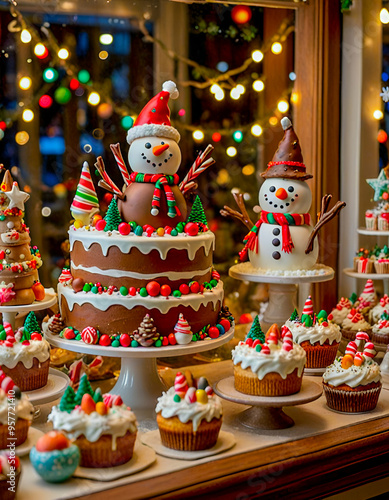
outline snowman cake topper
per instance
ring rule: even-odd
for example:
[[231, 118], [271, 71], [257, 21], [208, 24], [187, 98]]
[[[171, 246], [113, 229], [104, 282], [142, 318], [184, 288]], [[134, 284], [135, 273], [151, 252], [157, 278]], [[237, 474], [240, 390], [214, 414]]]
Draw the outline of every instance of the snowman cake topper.
[[119, 144], [110, 146], [113, 153], [124, 181], [123, 191], [114, 183], [107, 173], [102, 158], [97, 158], [96, 166], [102, 178], [99, 182], [100, 186], [112, 192], [118, 199], [118, 208], [123, 221], [127, 222], [134, 221], [141, 226], [150, 225], [155, 228], [175, 225], [186, 220], [187, 216], [187, 206], [184, 196], [197, 187], [194, 179], [214, 162], [213, 158], [208, 158], [214, 147], [208, 146], [204, 152], [200, 154], [184, 179], [180, 184], [177, 172], [181, 163], [181, 152], [178, 144], [180, 140], [180, 134], [171, 124], [170, 117], [169, 100], [178, 98], [179, 93], [175, 83], [167, 80], [162, 86], [162, 90], [157, 94], [145, 105], [127, 134], [127, 141], [129, 145], [128, 159], [130, 166], [133, 171], [129, 173], [121, 153]]
[[242, 193], [233, 193], [236, 202], [241, 211], [234, 210], [227, 206], [220, 212], [224, 216], [230, 216], [244, 223], [249, 230], [244, 240], [244, 247], [239, 254], [242, 263], [249, 259], [254, 268], [281, 271], [304, 269], [310, 269], [315, 265], [318, 255], [318, 245], [315, 238], [320, 228], [339, 213], [341, 209], [345, 206], [345, 202], [337, 202], [331, 210], [328, 210], [332, 195], [323, 196], [321, 210], [317, 224], [313, 228], [309, 212], [312, 200], [311, 190], [305, 181], [313, 176], [306, 171], [299, 140], [289, 118], [284, 117], [281, 121], [284, 131], [284, 136], [266, 170], [261, 175], [265, 180], [259, 191], [259, 203], [261, 210], [259, 219], [256, 223], [252, 222], [245, 206]]

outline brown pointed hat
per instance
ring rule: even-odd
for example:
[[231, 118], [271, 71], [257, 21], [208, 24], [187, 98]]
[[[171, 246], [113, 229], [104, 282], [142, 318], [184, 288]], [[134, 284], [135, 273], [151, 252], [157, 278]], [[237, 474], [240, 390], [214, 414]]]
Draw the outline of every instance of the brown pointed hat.
[[281, 124], [284, 130], [284, 136], [280, 142], [271, 162], [269, 162], [267, 170], [260, 175], [265, 178], [284, 178], [300, 180], [305, 180], [313, 177], [312, 175], [307, 173], [302, 154], [299, 140], [293, 128], [292, 123], [289, 118], [285, 117], [281, 119]]

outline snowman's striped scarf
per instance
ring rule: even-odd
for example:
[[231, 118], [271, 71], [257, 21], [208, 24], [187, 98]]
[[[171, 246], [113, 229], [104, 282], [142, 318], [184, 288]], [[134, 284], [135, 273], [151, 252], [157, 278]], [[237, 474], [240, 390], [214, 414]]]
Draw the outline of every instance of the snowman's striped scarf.
[[152, 201], [151, 211], [152, 215], [158, 215], [160, 209], [161, 189], [163, 189], [166, 196], [168, 211], [167, 215], [172, 218], [181, 215], [180, 209], [176, 206], [176, 201], [172, 190], [169, 186], [177, 185], [179, 181], [178, 174], [171, 175], [157, 174], [148, 174], [133, 172], [130, 175], [130, 179], [131, 183], [135, 182], [140, 183], [154, 183], [155, 185]]
[[258, 234], [260, 226], [264, 223], [282, 226], [282, 251], [289, 253], [293, 250], [294, 246], [290, 233], [289, 226], [308, 225], [310, 224], [310, 216], [308, 213], [302, 214], [285, 214], [262, 211], [260, 218], [246, 236], [244, 240], [245, 245], [241, 252], [239, 252], [240, 260], [243, 261], [247, 260], [249, 250], [254, 251], [258, 254]]

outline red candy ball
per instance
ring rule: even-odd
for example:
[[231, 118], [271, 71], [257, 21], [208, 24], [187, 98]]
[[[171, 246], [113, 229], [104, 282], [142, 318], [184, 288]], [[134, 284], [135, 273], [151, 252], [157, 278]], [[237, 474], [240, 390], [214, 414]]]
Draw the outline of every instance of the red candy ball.
[[190, 222], [185, 225], [185, 233], [186, 233], [191, 236], [194, 236], [198, 234], [199, 230], [199, 228], [197, 224], [192, 222]]
[[113, 196], [111, 193], [105, 193], [103, 197], [104, 201], [108, 206], [112, 200]]
[[110, 337], [106, 334], [102, 334], [99, 340], [99, 344], [103, 346], [109, 346], [111, 345], [111, 341]]
[[179, 291], [184, 295], [189, 294], [190, 290], [189, 286], [186, 284], [181, 284], [179, 288]]
[[223, 320], [219, 321], [219, 324], [223, 327], [226, 332], [230, 329], [230, 322], [226, 319], [221, 319]]
[[96, 230], [101, 231], [103, 231], [106, 225], [106, 221], [103, 219], [97, 221], [95, 226]]
[[168, 339], [170, 344], [172, 345], [176, 345], [177, 342], [175, 337], [174, 333], [170, 333], [172, 334], [169, 334]]
[[162, 285], [160, 289], [160, 294], [165, 297], [170, 295], [171, 293], [171, 287], [168, 285]]
[[149, 295], [153, 297], [159, 296], [161, 288], [160, 284], [156, 281], [151, 281], [146, 285], [146, 289]]
[[131, 226], [127, 223], [125, 222], [123, 222], [119, 224], [118, 229], [119, 233], [123, 235], [127, 235], [129, 234], [131, 230]]
[[42, 340], [42, 335], [40, 333], [34, 332], [31, 336], [31, 340]]
[[190, 291], [193, 293], [198, 293], [200, 290], [200, 284], [196, 281], [194, 281], [190, 283]]
[[125, 333], [120, 336], [120, 344], [124, 347], [129, 347], [129, 346], [131, 343], [131, 339], [129, 335]]
[[215, 339], [219, 337], [220, 333], [218, 328], [214, 326], [213, 326], [209, 328], [208, 333], [209, 337]]
[[136, 294], [136, 288], [134, 287], [130, 287], [128, 290], [128, 291], [131, 296], [135, 296]]
[[165, 346], [169, 345], [169, 341], [168, 337], [163, 337], [162, 341], [162, 345]]

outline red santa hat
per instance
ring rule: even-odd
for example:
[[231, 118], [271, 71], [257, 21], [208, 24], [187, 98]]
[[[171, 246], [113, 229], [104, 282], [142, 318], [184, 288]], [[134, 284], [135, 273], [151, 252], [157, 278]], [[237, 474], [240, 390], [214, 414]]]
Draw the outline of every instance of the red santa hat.
[[140, 113], [135, 121], [133, 127], [127, 132], [127, 141], [130, 145], [137, 138], [154, 136], [159, 137], [172, 138], [178, 143], [180, 139], [180, 134], [175, 128], [171, 126], [170, 117], [170, 110], [168, 106], [169, 98], [176, 99], [179, 95], [178, 89], [173, 81], [167, 81], [163, 83], [162, 90], [147, 103]]

